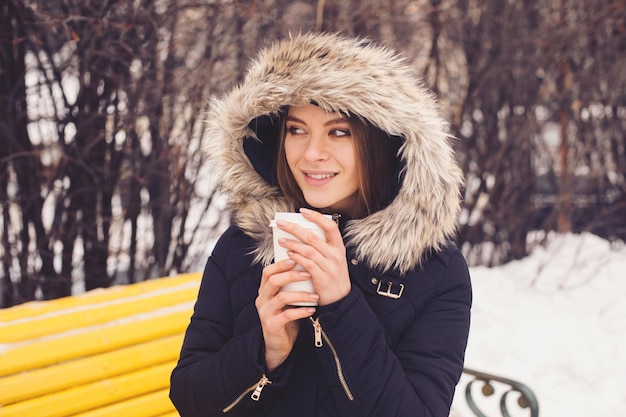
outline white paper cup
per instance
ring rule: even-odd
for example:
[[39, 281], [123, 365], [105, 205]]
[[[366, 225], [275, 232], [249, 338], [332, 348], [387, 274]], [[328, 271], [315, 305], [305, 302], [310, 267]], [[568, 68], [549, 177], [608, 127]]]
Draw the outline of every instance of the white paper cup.
[[[299, 213], [283, 212], [277, 212], [274, 219], [270, 224], [273, 232], [274, 262], [278, 262], [288, 258], [287, 249], [279, 245], [278, 240], [282, 238], [301, 241], [291, 234], [284, 231], [276, 226], [276, 220], [282, 220], [294, 223], [312, 232], [325, 241], [327, 240], [324, 231], [314, 223], [307, 220]], [[303, 281], [293, 282], [281, 288], [281, 291], [306, 292], [312, 293], [315, 291], [311, 279]], [[292, 305], [303, 306], [317, 306], [317, 301], [295, 303]], [[295, 270], [306, 270], [300, 265], [296, 263]], [[326, 217], [331, 218], [331, 216], [326, 215]]]

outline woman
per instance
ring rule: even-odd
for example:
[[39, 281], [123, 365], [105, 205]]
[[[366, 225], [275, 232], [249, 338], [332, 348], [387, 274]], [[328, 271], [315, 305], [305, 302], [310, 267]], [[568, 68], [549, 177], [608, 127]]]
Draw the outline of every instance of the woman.
[[[439, 114], [435, 101], [403, 59], [389, 49], [361, 40], [326, 34], [304, 34], [279, 42], [262, 51], [249, 69], [242, 83], [212, 104], [206, 145], [234, 213], [233, 225], [222, 235], [207, 263], [195, 309], [185, 337], [179, 362], [172, 374], [170, 397], [182, 416], [447, 416], [462, 368], [469, 328], [471, 289], [467, 265], [459, 250], [449, 240], [455, 232], [460, 203], [461, 173], [454, 160], [445, 122]], [[281, 240], [291, 258], [274, 264], [270, 222], [276, 212], [298, 212], [324, 230], [327, 242], [292, 222], [279, 222], [278, 226], [303, 241]], [[286, 283], [312, 278], [315, 293], [279, 291]], [[317, 301], [317, 307], [289, 307], [300, 301]], [[298, 262], [306, 271], [293, 269]], [[334, 222], [321, 214], [332, 214]]]

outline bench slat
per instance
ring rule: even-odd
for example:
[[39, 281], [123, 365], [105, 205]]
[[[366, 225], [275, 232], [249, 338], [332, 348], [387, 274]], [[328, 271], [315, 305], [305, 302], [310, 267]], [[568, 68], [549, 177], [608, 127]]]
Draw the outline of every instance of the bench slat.
[[170, 288], [166, 291], [148, 293], [146, 295], [126, 297], [114, 300], [109, 300], [105, 303], [95, 303], [83, 309], [64, 309], [52, 315], [43, 315], [25, 320], [15, 320], [4, 325], [0, 325], [0, 343], [6, 343], [22, 341], [70, 330], [107, 322], [119, 318], [131, 316], [146, 311], [151, 311], [166, 306], [196, 300], [198, 289], [197, 283], [191, 282]]
[[16, 374], [0, 379], [0, 405], [5, 405], [47, 394], [84, 384], [108, 378], [177, 359], [183, 339], [183, 333], [167, 337], [117, 350], [40, 369]]
[[169, 379], [171, 371], [175, 365], [175, 362], [169, 362], [164, 364], [112, 378], [100, 381], [44, 396], [0, 408], [0, 417], [22, 417], [26, 416], [49, 417], [63, 417], [105, 406], [123, 400], [139, 396], [143, 394], [165, 389], [169, 386]]
[[96, 326], [86, 331], [40, 341], [0, 352], [0, 376], [10, 375], [18, 372], [40, 368], [57, 363], [74, 359], [93, 355], [159, 338], [184, 332], [189, 320], [192, 305], [188, 303], [158, 310], [147, 316], [133, 318], [108, 326]]
[[121, 285], [103, 289], [98, 289], [80, 294], [47, 301], [33, 301], [22, 304], [6, 309], [0, 309], [0, 324], [11, 321], [28, 317], [34, 317], [63, 309], [74, 308], [117, 299], [121, 297], [127, 297], [140, 294], [181, 284], [187, 282], [200, 282], [201, 273], [190, 273], [167, 278], [153, 279], [129, 285]]
[[76, 415], [71, 417], [126, 417], [130, 416], [135, 417], [159, 417], [164, 415], [179, 416], [169, 398], [169, 389], [166, 389], [127, 400], [107, 406]]

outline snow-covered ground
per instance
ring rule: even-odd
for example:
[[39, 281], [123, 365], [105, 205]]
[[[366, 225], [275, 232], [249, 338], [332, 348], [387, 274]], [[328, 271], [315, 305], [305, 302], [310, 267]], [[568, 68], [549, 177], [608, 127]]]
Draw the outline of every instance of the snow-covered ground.
[[[557, 236], [544, 248], [537, 248], [527, 258], [495, 268], [475, 267], [471, 269], [474, 292], [473, 318], [466, 358], [467, 367], [517, 380], [529, 386], [537, 395], [540, 417], [626, 417], [626, 248], [623, 244], [610, 246], [609, 242], [590, 234]], [[462, 416], [467, 416], [461, 388], [457, 393], [453, 407]]]

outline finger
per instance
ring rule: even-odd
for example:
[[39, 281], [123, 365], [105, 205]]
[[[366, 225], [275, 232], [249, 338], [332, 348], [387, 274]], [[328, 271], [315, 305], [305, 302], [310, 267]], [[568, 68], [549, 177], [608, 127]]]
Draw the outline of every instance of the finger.
[[330, 245], [335, 246], [339, 244], [343, 246], [343, 240], [337, 224], [334, 220], [330, 219], [317, 211], [304, 208], [301, 208], [300, 211], [304, 218], [315, 223], [323, 230], [326, 237], [327, 241]]
[[[297, 239], [282, 238], [278, 239], [278, 243], [289, 250], [294, 250], [299, 252], [303, 252], [308, 247], [320, 253], [327, 253], [329, 248], [326, 242], [326, 236], [321, 236], [294, 223], [283, 221], [276, 221], [277, 225], [286, 232], [294, 236]], [[308, 255], [313, 256], [314, 252], [308, 251]], [[322, 230], [323, 233], [326, 233]]]
[[316, 309], [317, 308], [308, 306], [285, 308], [266, 320], [265, 324], [268, 331], [274, 331], [281, 332], [291, 323], [298, 320], [309, 317], [315, 313]]
[[280, 288], [286, 285], [294, 282], [303, 281], [311, 279], [311, 275], [306, 271], [296, 270], [291, 270], [275, 274], [267, 278], [266, 282], [261, 286], [265, 286], [275, 288]]
[[316, 235], [316, 234], [311, 231], [293, 222], [286, 221], [282, 220], [277, 220], [276, 224], [279, 228], [292, 235], [296, 238], [296, 240], [292, 239], [284, 238], [279, 239], [279, 241], [284, 241], [286, 240], [295, 242], [300, 241], [312, 245], [316, 245], [319, 243], [324, 243], [326, 239]]
[[[281, 284], [281, 281], [286, 281], [286, 278], [280, 278], [284, 275], [289, 273], [289, 270], [284, 272], [279, 272], [275, 274], [267, 275], [263, 274], [258, 290], [258, 294], [257, 301], [259, 303], [266, 304], [271, 301], [280, 290], [280, 288], [285, 284]], [[259, 305], [257, 303], [257, 308]]]
[[295, 262], [290, 259], [287, 259], [271, 264], [263, 268], [261, 280], [261, 284], [267, 281], [271, 276], [284, 272], [291, 270], [295, 267]]
[[319, 301], [319, 297], [316, 293], [312, 293], [301, 291], [281, 291], [274, 297], [281, 309], [289, 309], [291, 307], [308, 304], [315, 304]]
[[302, 253], [295, 250], [290, 250], [287, 252], [290, 259], [294, 260], [297, 263], [303, 267], [306, 271], [312, 275], [316, 275], [320, 272], [323, 272], [324, 270], [322, 266], [325, 262], [324, 260], [325, 258], [314, 251], [311, 251], [311, 247], [307, 246]]
[[324, 243], [316, 246], [291, 240], [284, 240], [280, 239], [278, 243], [287, 250], [287, 256], [312, 274], [316, 271], [311, 268], [318, 268], [321, 270], [328, 270], [329, 266], [329, 262], [333, 264], [340, 262], [345, 262], [346, 251], [342, 241], [341, 246], [334, 247]]
[[[329, 251], [320, 245], [314, 244], [316, 243], [301, 242], [288, 239], [279, 239], [279, 244], [287, 250], [287, 255], [289, 255], [289, 252], [295, 252], [312, 259], [319, 255]], [[297, 263], [299, 261], [294, 261]]]
[[287, 322], [290, 322], [309, 317], [315, 313], [316, 309], [315, 307], [295, 307], [286, 309], [281, 313], [284, 317]]
[[297, 313], [288, 311], [299, 304], [317, 304], [320, 297], [316, 294], [312, 293], [297, 291], [280, 291], [271, 297], [265, 298], [260, 294], [255, 301], [255, 305], [263, 322], [270, 325], [270, 327], [282, 327], [285, 323], [298, 318], [306, 317], [305, 313]]
[[288, 284], [300, 281], [311, 279], [311, 275], [307, 271], [292, 270], [276, 274], [267, 278], [259, 287], [257, 300], [258, 302], [257, 306], [266, 305], [273, 310], [279, 310], [291, 303], [303, 301], [311, 301], [309, 294], [305, 292], [301, 293], [300, 298], [294, 295], [286, 299], [284, 295], [280, 296], [281, 289]]

